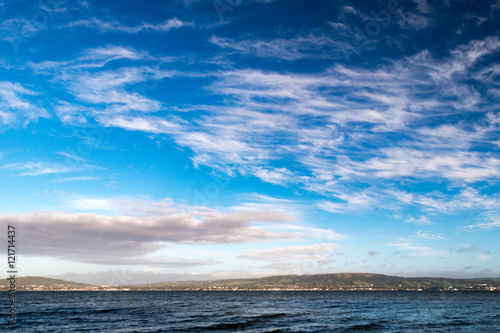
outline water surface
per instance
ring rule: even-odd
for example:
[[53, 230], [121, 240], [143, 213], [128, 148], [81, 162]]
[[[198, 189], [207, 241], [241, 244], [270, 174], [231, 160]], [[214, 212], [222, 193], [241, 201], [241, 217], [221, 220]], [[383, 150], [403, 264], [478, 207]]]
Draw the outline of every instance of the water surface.
[[500, 292], [341, 292], [306, 291], [228, 292], [146, 292], [91, 292], [82, 291], [78, 292], [17, 292], [17, 325], [8, 325], [8, 306], [6, 293], [2, 314], [3, 321], [0, 328], [23, 332], [231, 332], [500, 332]]

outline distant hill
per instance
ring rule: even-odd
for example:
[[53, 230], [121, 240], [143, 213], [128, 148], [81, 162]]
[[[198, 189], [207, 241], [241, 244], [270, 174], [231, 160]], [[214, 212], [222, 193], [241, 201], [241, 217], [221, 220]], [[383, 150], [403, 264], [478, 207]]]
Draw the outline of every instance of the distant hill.
[[335, 274], [295, 275], [284, 275], [259, 278], [245, 279], [235, 279], [204, 281], [169, 282], [147, 285], [156, 288], [188, 288], [190, 289], [194, 287], [203, 288], [217, 287], [221, 288], [256, 289], [312, 289], [316, 288], [323, 289], [340, 289], [344, 290], [373, 289], [445, 289], [482, 289], [479, 287], [500, 287], [500, 279], [461, 279], [439, 278], [408, 278], [378, 274], [362, 273], [337, 273]]
[[[42, 277], [37, 277], [30, 276], [26, 277], [16, 277], [16, 290], [32, 290], [35, 288], [50, 289], [57, 290], [71, 288], [83, 288], [90, 287], [91, 285], [80, 283], [62, 280], [58, 279], [54, 279]], [[0, 289], [5, 289], [9, 287], [10, 283], [8, 279], [0, 279]]]
[[[43, 277], [22, 277], [16, 278], [16, 290], [415, 290], [419, 289], [432, 290], [500, 290], [500, 278], [465, 279], [433, 278], [420, 277], [416, 278], [408, 278], [378, 274], [362, 273], [338, 273], [334, 274], [296, 275], [285, 275], [246, 279], [234, 279], [202, 281], [164, 282], [163, 283], [121, 286], [93, 285]], [[0, 279], [0, 290], [8, 290], [10, 282], [6, 279]]]

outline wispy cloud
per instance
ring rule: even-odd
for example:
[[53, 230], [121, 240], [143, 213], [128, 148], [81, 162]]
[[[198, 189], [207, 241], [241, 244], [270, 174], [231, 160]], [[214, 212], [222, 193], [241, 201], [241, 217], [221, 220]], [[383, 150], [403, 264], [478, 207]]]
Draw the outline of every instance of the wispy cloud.
[[35, 105], [24, 96], [33, 96], [38, 94], [37, 92], [27, 89], [19, 83], [15, 83], [4, 81], [0, 81], [0, 124], [8, 125], [10, 126], [14, 125], [20, 121], [25, 125], [41, 117], [48, 118], [49, 114], [45, 109]]
[[396, 149], [381, 150], [385, 156], [371, 159], [361, 163], [349, 163], [352, 169], [367, 173], [373, 172], [375, 176], [384, 178], [407, 177], [433, 177], [446, 178], [452, 180], [462, 180], [468, 182], [476, 182], [482, 180], [496, 179], [500, 174], [500, 159], [488, 156], [479, 152], [448, 152], [439, 154], [436, 152], [430, 152], [421, 150], [396, 148]]
[[267, 202], [276, 202], [281, 203], [279, 202], [286, 203], [292, 203], [295, 201], [288, 199], [279, 198], [271, 197], [271, 196], [259, 193], [253, 193], [253, 197]]
[[161, 104], [157, 101], [148, 98], [136, 92], [129, 92], [124, 88], [129, 85], [148, 80], [148, 77], [163, 75], [150, 68], [125, 68], [117, 71], [107, 71], [98, 75], [90, 74], [81, 74], [73, 84], [72, 88], [78, 98], [88, 103], [103, 104], [108, 104], [110, 109], [116, 112], [133, 111], [131, 110], [149, 112], [158, 111]]
[[[417, 194], [400, 191], [388, 191], [400, 201], [407, 204], [413, 204], [419, 206], [425, 210], [430, 211], [434, 211], [446, 213], [451, 213], [462, 210], [477, 209], [495, 210], [500, 203], [500, 199], [494, 195], [492, 196], [480, 193], [478, 189], [468, 186], [462, 188], [457, 194], [445, 194], [439, 191], [435, 191], [425, 194]], [[415, 223], [417, 220], [411, 218], [405, 222]]]
[[350, 212], [355, 211], [359, 212], [365, 210], [371, 209], [376, 201], [374, 197], [366, 192], [357, 192], [359, 193], [341, 194], [334, 194], [334, 196], [343, 201], [336, 202], [328, 201], [323, 201], [318, 203], [318, 207], [326, 211], [338, 213], [343, 212]]
[[66, 173], [74, 170], [64, 165], [57, 164], [53, 164], [30, 162], [21, 162], [17, 163], [8, 164], [0, 166], [0, 170], [16, 171], [18, 176], [37, 176], [49, 174], [53, 174]]
[[71, 177], [59, 178], [51, 182], [56, 183], [73, 182], [78, 181], [92, 181], [100, 179], [96, 177], [87, 177], [81, 176], [83, 177]]
[[426, 28], [430, 26], [432, 22], [432, 20], [426, 16], [414, 13], [410, 13], [406, 14], [402, 11], [400, 13], [401, 18], [399, 22], [399, 24], [402, 28], [409, 29], [416, 29], [418, 30]]
[[423, 239], [437, 239], [435, 240], [442, 239], [440, 240], [445, 239], [442, 235], [438, 234], [434, 234], [422, 231], [423, 230], [421, 230], [417, 232], [415, 237]]
[[253, 38], [251, 39], [235, 40], [227, 38], [214, 36], [210, 37], [210, 42], [224, 49], [228, 49], [241, 54], [257, 57], [268, 58], [273, 58], [288, 61], [294, 61], [299, 59], [316, 58], [340, 58], [344, 56], [344, 51], [353, 47], [345, 42], [337, 41], [325, 35], [317, 35], [311, 34], [306, 36], [299, 36], [291, 38], [279, 38], [266, 41]]
[[410, 217], [404, 220], [405, 222], [417, 225], [427, 225], [434, 224], [425, 216], [421, 216], [418, 218]]
[[29, 62], [29, 66], [33, 68], [37, 73], [46, 74], [57, 75], [59, 79], [72, 81], [71, 79], [79, 74], [78, 70], [89, 70], [97, 68], [101, 68], [111, 62], [121, 60], [127, 60], [132, 62], [136, 61], [149, 62], [155, 62], [156, 64], [169, 63], [182, 59], [182, 57], [164, 56], [157, 57], [151, 56], [147, 51], [139, 51], [131, 47], [125, 46], [107, 45], [94, 48], [87, 49], [80, 55], [71, 60], [52, 61], [48, 60], [40, 62]]
[[492, 207], [491, 206], [492, 210], [485, 212], [484, 212], [479, 216], [478, 217], [479, 222], [476, 223], [468, 226], [463, 227], [463, 229], [468, 230], [488, 230], [496, 227], [500, 227], [500, 213], [497, 209], [498, 205], [496, 207]]
[[142, 32], [167, 32], [173, 29], [189, 26], [193, 26], [193, 22], [188, 22], [182, 21], [175, 17], [157, 24], [145, 23], [135, 26], [127, 26], [117, 21], [104, 21], [95, 17], [91, 18], [86, 20], [80, 20], [71, 22], [61, 27], [65, 28], [84, 27], [98, 30], [102, 32], [119, 32], [131, 34], [136, 34]]
[[[157, 85], [156, 81], [172, 76], [174, 71], [161, 70], [158, 66], [163, 63], [174, 61], [170, 58], [166, 57], [155, 58], [146, 53], [119, 46], [107, 46], [86, 50], [82, 55], [71, 61], [47, 61], [39, 63], [31, 63], [30, 66], [40, 73], [52, 75], [60, 82], [66, 85], [68, 90], [77, 98], [78, 102], [59, 101], [54, 110], [62, 122], [69, 124], [86, 125], [90, 119], [96, 118], [103, 123], [108, 123], [107, 114], [124, 113], [136, 111], [147, 112], [156, 112], [162, 108], [162, 102], [146, 97], [147, 91], [153, 89]], [[96, 70], [105, 66], [109, 63], [118, 60], [126, 60], [136, 64], [125, 67], [120, 67], [116, 69]], [[151, 62], [154, 66], [146, 66], [146, 62]], [[142, 127], [141, 131], [148, 131], [149, 128]], [[141, 61], [142, 65], [137, 66], [137, 61]], [[113, 123], [119, 123], [116, 119]], [[121, 124], [125, 123], [122, 119]]]
[[[132, 48], [128, 47], [108, 45], [110, 46], [107, 46], [88, 49], [80, 56], [72, 60], [62, 61], [52, 61], [48, 60], [37, 63], [30, 63], [30, 65], [36, 72], [44, 74], [64, 74], [63, 78], [67, 79], [72, 73], [68, 73], [68, 70], [82, 69], [99, 68], [104, 66], [109, 62], [122, 59], [131, 60], [142, 60], [151, 58], [146, 52], [139, 52]], [[77, 73], [73, 73], [74, 76]]]
[[90, 111], [86, 107], [73, 105], [65, 101], [61, 101], [60, 104], [55, 106], [54, 111], [62, 123], [66, 124], [75, 125], [86, 125], [88, 122], [86, 115]]
[[[387, 189], [387, 182], [405, 179], [474, 184], [480, 181], [492, 182], [500, 176], [500, 157], [485, 152], [484, 145], [495, 145], [499, 125], [491, 108], [482, 102], [483, 97], [469, 80], [487, 80], [490, 75], [481, 68], [481, 59], [499, 51], [500, 43], [498, 37], [487, 37], [460, 46], [450, 51], [447, 57], [436, 59], [426, 49], [414, 55], [368, 69], [336, 65], [314, 74], [273, 72], [253, 69], [198, 73], [162, 69], [163, 60], [140, 51], [117, 46], [87, 50], [76, 62], [65, 64], [38, 64], [38, 70], [48, 70], [57, 75], [78, 100], [94, 107], [83, 118], [92, 117], [104, 126], [171, 136], [179, 146], [188, 148], [193, 152], [192, 161], [195, 166], [206, 165], [233, 176], [239, 175], [254, 176], [266, 182], [284, 186], [300, 186], [306, 190], [323, 194], [331, 198], [320, 203], [322, 209], [333, 212], [367, 210], [385, 200], [399, 200], [401, 205], [416, 205], [443, 211], [442, 204], [446, 200], [446, 211], [452, 211], [459, 202], [450, 201], [446, 194], [414, 195], [412, 201], [403, 195], [392, 196]], [[212, 82], [205, 89], [225, 102], [220, 105], [188, 105], [186, 110], [199, 110], [184, 120], [167, 111], [163, 103], [135, 90], [136, 85], [178, 77], [190, 77], [200, 75]], [[257, 55], [268, 46], [250, 41], [214, 37], [210, 40], [219, 46]], [[464, 109], [478, 113], [473, 126], [462, 120], [436, 126], [434, 118], [462, 113]], [[99, 66], [115, 59], [125, 59], [132, 62], [112, 69], [82, 67], [93, 63], [93, 58]], [[63, 103], [59, 116], [70, 121], [76, 106]], [[284, 161], [294, 161], [298, 167], [293, 169], [280, 165]], [[151, 61], [151, 65], [133, 64], [136, 59]], [[479, 201], [469, 196], [470, 205], [479, 206]], [[367, 184], [366, 190], [360, 191], [354, 184]], [[54, 70], [70, 66], [74, 72]], [[461, 195], [465, 198], [470, 193], [464, 190]]]
[[270, 169], [256, 168], [254, 172], [255, 176], [266, 182], [274, 184], [285, 185], [289, 183], [293, 180], [293, 175], [291, 171], [285, 168], [274, 168]]
[[83, 158], [79, 156], [72, 154], [71, 154], [67, 152], [60, 152], [56, 153], [67, 158], [74, 161], [81, 162], [85, 162], [87, 161]]

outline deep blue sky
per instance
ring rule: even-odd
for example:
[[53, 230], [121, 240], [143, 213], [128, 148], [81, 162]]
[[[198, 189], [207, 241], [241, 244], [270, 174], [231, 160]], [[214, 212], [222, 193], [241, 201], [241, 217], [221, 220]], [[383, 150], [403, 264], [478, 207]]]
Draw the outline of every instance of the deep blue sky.
[[5, 1], [0, 1], [0, 222], [17, 226], [21, 275], [89, 274], [107, 270], [155, 280], [321, 272], [369, 272], [406, 275], [455, 276], [499, 276], [500, 177], [499, 1], [252, 1], [248, 0], [124, 1]]

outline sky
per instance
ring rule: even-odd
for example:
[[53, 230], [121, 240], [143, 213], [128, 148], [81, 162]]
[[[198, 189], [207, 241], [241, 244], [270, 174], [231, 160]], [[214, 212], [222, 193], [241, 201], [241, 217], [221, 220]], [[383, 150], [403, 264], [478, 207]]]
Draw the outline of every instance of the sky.
[[500, 277], [500, 80], [500, 1], [443, 0], [383, 1], [272, 0], [96, 1], [60, 0], [21, 1], [0, 0], [0, 226], [4, 231], [0, 243], [7, 247], [7, 225], [16, 227], [17, 274], [59, 277], [80, 281], [107, 284], [315, 273], [364, 272], [406, 276]]

